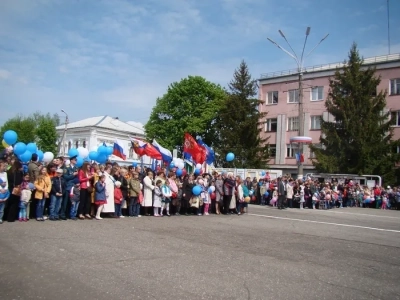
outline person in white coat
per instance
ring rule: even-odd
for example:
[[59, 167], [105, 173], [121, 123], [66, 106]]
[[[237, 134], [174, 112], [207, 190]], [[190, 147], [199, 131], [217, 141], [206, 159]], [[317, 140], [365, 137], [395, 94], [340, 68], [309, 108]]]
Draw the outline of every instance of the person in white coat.
[[148, 171], [146, 176], [143, 180], [143, 190], [144, 192], [142, 206], [144, 209], [144, 213], [146, 216], [150, 216], [149, 211], [149, 207], [151, 208], [153, 205], [153, 191], [155, 187], [153, 183], [153, 173], [152, 171]]
[[102, 212], [105, 213], [113, 213], [115, 212], [114, 201], [114, 193], [115, 181], [116, 181], [111, 175], [112, 166], [110, 165], [111, 166], [107, 166], [104, 173], [105, 177], [105, 182], [106, 198], [106, 202], [104, 205]]

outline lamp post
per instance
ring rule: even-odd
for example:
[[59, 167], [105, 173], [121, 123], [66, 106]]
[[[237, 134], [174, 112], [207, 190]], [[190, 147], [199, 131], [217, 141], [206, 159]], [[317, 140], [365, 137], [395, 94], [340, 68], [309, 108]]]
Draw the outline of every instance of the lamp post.
[[62, 108], [61, 112], [65, 114], [65, 125], [63, 134], [61, 142], [61, 147], [59, 144], [59, 150], [60, 156], [65, 156], [65, 145], [64, 145], [66, 138], [67, 131], [69, 119], [68, 116], [68, 115]]
[[[271, 39], [267, 38], [269, 41], [281, 50], [294, 59], [297, 65], [298, 79], [298, 109], [299, 117], [298, 115], [299, 121], [299, 136], [304, 136], [304, 122], [303, 99], [303, 73], [304, 59], [308, 57], [330, 34], [325, 35], [311, 50], [308, 54], [304, 56], [304, 53], [308, 37], [310, 33], [311, 27], [306, 27], [305, 38], [300, 58], [299, 58], [286, 37], [282, 31], [278, 30], [279, 33], [284, 39], [288, 45], [292, 52], [287, 50]], [[303, 178], [303, 163], [299, 159], [298, 166], [298, 178]], [[303, 145], [299, 143], [300, 154], [303, 153]]]

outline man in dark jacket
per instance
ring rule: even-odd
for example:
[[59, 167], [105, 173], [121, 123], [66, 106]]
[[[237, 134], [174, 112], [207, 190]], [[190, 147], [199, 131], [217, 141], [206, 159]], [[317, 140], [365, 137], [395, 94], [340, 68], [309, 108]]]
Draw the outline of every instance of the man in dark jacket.
[[283, 176], [279, 182], [278, 185], [278, 209], [285, 209], [284, 204], [286, 200], [286, 192], [287, 194], [286, 186], [287, 182], [286, 181], [286, 176]]

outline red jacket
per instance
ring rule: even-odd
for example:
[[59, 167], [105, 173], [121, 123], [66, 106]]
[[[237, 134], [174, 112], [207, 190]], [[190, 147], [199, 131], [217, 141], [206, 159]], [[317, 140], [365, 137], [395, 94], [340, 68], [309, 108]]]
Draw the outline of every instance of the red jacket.
[[122, 192], [120, 188], [115, 188], [114, 191], [114, 203], [117, 204], [121, 204], [123, 197]]
[[87, 189], [88, 187], [88, 181], [90, 180], [87, 176], [87, 175], [84, 171], [80, 170], [79, 170], [78, 174], [78, 178], [80, 183], [80, 188], [83, 189]]

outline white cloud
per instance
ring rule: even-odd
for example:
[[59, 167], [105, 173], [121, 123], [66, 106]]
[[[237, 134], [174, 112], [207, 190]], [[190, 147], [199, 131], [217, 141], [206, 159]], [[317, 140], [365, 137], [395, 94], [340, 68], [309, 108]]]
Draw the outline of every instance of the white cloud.
[[11, 73], [9, 71], [2, 69], [0, 69], [0, 79], [4, 79], [2, 80], [9, 79], [11, 75]]

